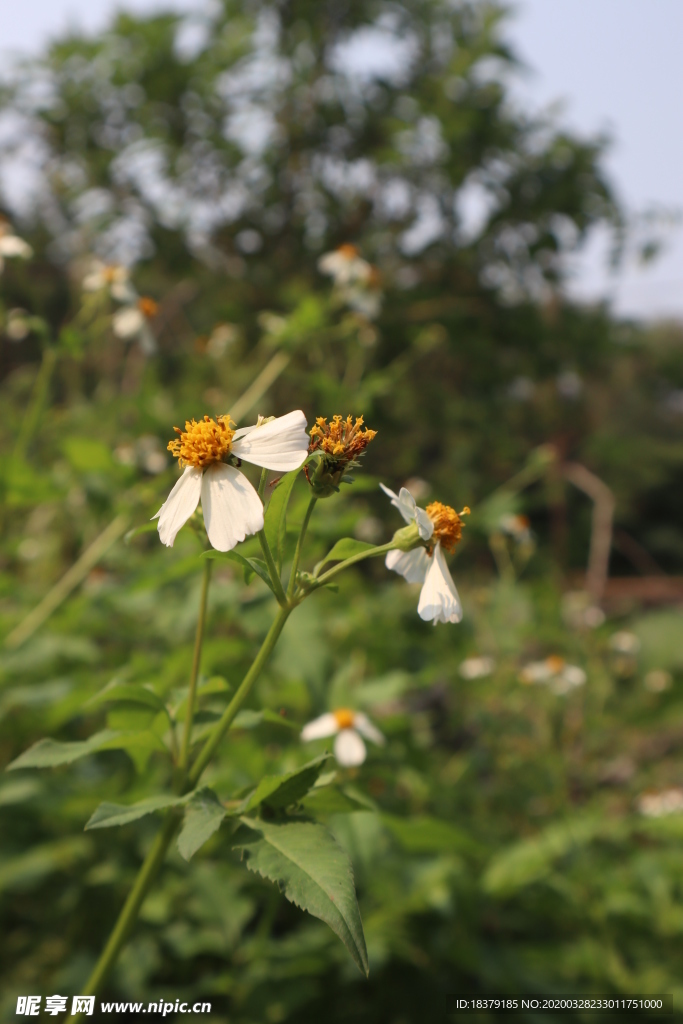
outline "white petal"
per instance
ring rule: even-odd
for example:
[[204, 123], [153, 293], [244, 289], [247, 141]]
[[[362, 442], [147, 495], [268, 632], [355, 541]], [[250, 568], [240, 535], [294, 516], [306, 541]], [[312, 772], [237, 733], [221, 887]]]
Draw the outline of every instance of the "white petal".
[[202, 509], [206, 528], [210, 543], [218, 551], [229, 551], [247, 536], [258, 532], [264, 526], [263, 505], [256, 491], [244, 475], [235, 467], [224, 464], [213, 464], [204, 471], [201, 486]]
[[400, 574], [410, 583], [423, 583], [430, 565], [430, 560], [425, 548], [420, 546], [408, 552], [393, 550], [388, 552], [385, 561], [386, 567]]
[[127, 281], [115, 279], [111, 284], [110, 291], [113, 298], [122, 303], [131, 303], [135, 301], [136, 297], [136, 293]]
[[307, 458], [309, 439], [305, 432], [307, 424], [303, 411], [297, 410], [259, 426], [244, 428], [235, 432], [231, 449], [232, 453], [239, 458], [258, 466], [279, 471], [289, 471], [299, 468]]
[[428, 621], [458, 623], [462, 618], [462, 608], [458, 594], [445, 561], [440, 545], [437, 542], [420, 596], [418, 607], [418, 613], [423, 620]]
[[339, 764], [343, 766], [357, 766], [363, 763], [366, 757], [366, 747], [361, 737], [352, 729], [345, 729], [340, 732], [335, 741], [334, 746], [334, 755]]
[[426, 541], [430, 539], [434, 532], [434, 525], [426, 511], [416, 506], [415, 512], [415, 516], [419, 534], [421, 538]]
[[354, 716], [354, 728], [366, 738], [381, 746], [385, 744], [385, 737], [368, 718], [363, 712], [356, 712]]
[[301, 733], [301, 739], [304, 741], [309, 741], [334, 735], [339, 732], [339, 727], [335, 716], [331, 711], [318, 717], [305, 725]]
[[5, 257], [19, 257], [27, 259], [33, 255], [33, 251], [30, 245], [18, 236], [12, 235], [5, 235], [0, 237], [0, 254]]
[[158, 530], [162, 543], [172, 547], [177, 533], [194, 512], [199, 502], [201, 490], [202, 476], [202, 469], [195, 467], [187, 467], [159, 511], [153, 518], [159, 518]]
[[398, 496], [381, 482], [380, 487], [383, 491], [390, 499], [393, 506], [397, 508], [406, 522], [411, 523], [416, 519], [416, 503], [414, 498], [406, 488], [401, 488]]
[[114, 332], [118, 337], [125, 338], [130, 338], [136, 335], [141, 330], [145, 323], [144, 315], [140, 310], [135, 307], [124, 307], [116, 312], [112, 319], [112, 323]]

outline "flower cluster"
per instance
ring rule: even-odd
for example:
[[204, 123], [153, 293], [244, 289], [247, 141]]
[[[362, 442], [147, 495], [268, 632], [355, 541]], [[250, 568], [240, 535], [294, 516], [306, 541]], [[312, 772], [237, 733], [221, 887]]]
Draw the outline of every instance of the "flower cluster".
[[125, 340], [137, 340], [146, 356], [156, 353], [156, 340], [150, 328], [150, 322], [158, 315], [159, 307], [156, 301], [146, 296], [139, 296], [131, 283], [129, 271], [126, 267], [119, 264], [108, 264], [98, 259], [93, 259], [82, 282], [83, 291], [94, 293], [108, 292], [109, 296], [123, 305], [113, 314], [112, 327], [115, 335]]
[[369, 428], [363, 429], [363, 416], [354, 418], [349, 415], [345, 419], [337, 413], [329, 424], [326, 417], [318, 417], [310, 432], [309, 454], [317, 456], [317, 464], [312, 474], [307, 468], [306, 475], [316, 497], [326, 497], [339, 490], [339, 485], [345, 473], [359, 465], [358, 461], [378, 432]]
[[683, 811], [683, 790], [679, 786], [656, 792], [647, 792], [642, 794], [637, 801], [637, 808], [643, 816], [657, 818]]

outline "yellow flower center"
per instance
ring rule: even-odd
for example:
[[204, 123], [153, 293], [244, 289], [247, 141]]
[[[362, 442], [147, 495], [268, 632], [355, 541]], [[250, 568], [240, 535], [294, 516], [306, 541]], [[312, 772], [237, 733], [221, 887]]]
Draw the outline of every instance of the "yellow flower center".
[[167, 448], [178, 459], [181, 466], [204, 467], [212, 463], [219, 462], [230, 452], [232, 439], [234, 432], [230, 425], [232, 422], [229, 416], [218, 416], [215, 420], [205, 415], [203, 419], [198, 422], [193, 419], [185, 422], [185, 431], [181, 431], [179, 427], [173, 427], [179, 437], [168, 444]]
[[353, 728], [355, 716], [354, 712], [350, 709], [346, 708], [340, 708], [333, 712], [335, 719], [340, 730]]
[[426, 511], [434, 526], [433, 542], [440, 542], [443, 548], [450, 553], [454, 552], [455, 546], [460, 542], [463, 525], [461, 517], [470, 513], [470, 509], [466, 506], [459, 514], [451, 507], [438, 502], [433, 502], [426, 507]]
[[555, 655], [551, 655], [546, 660], [546, 667], [555, 675], [564, 669], [565, 661], [562, 657]]
[[338, 247], [337, 253], [349, 261], [355, 259], [359, 256], [359, 250], [353, 244], [345, 243]]
[[325, 417], [318, 417], [310, 432], [311, 442], [308, 450], [312, 452], [319, 450], [339, 461], [351, 462], [361, 454], [376, 435], [376, 431], [367, 428], [363, 431], [362, 427], [364, 420], [362, 416], [355, 419], [355, 424], [350, 414], [345, 420], [339, 415], [334, 415], [330, 424]]

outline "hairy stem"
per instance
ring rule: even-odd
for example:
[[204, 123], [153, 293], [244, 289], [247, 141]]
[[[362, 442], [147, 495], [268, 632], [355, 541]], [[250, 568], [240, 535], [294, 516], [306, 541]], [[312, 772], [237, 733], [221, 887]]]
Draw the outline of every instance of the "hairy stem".
[[310, 500], [304, 518], [298, 539], [290, 574], [287, 592], [287, 597], [291, 602], [296, 586], [296, 578], [302, 550], [305, 537], [310, 519], [318, 499], [314, 495]]
[[196, 698], [196, 691], [201, 659], [201, 654], [205, 625], [208, 595], [212, 564], [211, 560], [206, 559], [204, 564], [199, 612], [196, 631], [191, 673], [187, 699], [185, 726], [178, 763], [179, 784], [184, 783], [189, 757], [190, 744]]

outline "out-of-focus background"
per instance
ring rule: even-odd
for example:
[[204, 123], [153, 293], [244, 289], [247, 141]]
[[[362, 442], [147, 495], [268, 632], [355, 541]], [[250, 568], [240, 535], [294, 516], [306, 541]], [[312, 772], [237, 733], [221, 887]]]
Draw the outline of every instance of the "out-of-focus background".
[[[28, 2], [0, 13], [0, 211], [35, 251], [30, 261], [7, 254], [0, 280], [2, 423], [0, 594], [0, 732], [4, 764], [41, 736], [77, 741], [106, 726], [131, 731], [129, 749], [99, 753], [49, 772], [24, 771], [1, 778], [0, 901], [4, 1016], [13, 1020], [18, 993], [79, 991], [154, 832], [153, 821], [83, 835], [82, 826], [101, 799], [128, 802], [167, 783], [148, 713], [89, 700], [113, 679], [147, 684], [168, 698], [187, 679], [199, 596], [197, 540], [185, 530], [170, 551], [152, 534], [124, 535], [156, 512], [176, 477], [165, 443], [184, 418], [233, 410], [240, 422], [302, 406], [308, 416], [360, 413], [378, 433], [354, 485], [323, 505], [311, 529], [310, 565], [341, 535], [382, 542], [398, 525], [377, 484], [409, 485], [421, 504], [436, 499], [473, 508], [452, 568], [466, 610], [462, 625], [430, 627], [418, 620], [414, 590], [373, 562], [296, 611], [252, 706], [281, 712], [280, 723], [255, 715], [228, 743], [210, 781], [225, 795], [307, 759], [297, 728], [331, 706], [363, 707], [388, 737], [352, 779], [367, 808], [328, 807], [329, 823], [353, 859], [370, 956], [371, 980], [363, 980], [333, 935], [241, 867], [218, 834], [190, 866], [173, 856], [109, 987], [121, 999], [215, 997], [230, 1021], [417, 1021], [441, 1012], [445, 992], [680, 993], [683, 926], [682, 507], [683, 424], [680, 51], [683, 21], [677, 0], [528, 0], [514, 8], [486, 2], [247, 2], [90, 4]], [[204, 674], [237, 683], [273, 613], [265, 587], [222, 567], [213, 586]], [[320, 271], [321, 255], [349, 243], [374, 269], [353, 286]], [[104, 275], [93, 289], [92, 258], [125, 265], [145, 311]], [[308, 497], [302, 480], [290, 517], [294, 531]]]

